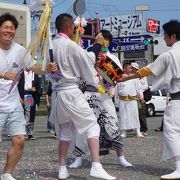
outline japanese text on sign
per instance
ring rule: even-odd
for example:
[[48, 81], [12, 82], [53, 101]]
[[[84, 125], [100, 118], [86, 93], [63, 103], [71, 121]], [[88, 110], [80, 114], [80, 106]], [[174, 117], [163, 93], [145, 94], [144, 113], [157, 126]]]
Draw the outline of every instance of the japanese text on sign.
[[112, 32], [113, 36], [113, 37], [124, 36], [128, 36], [137, 35], [141, 34], [143, 27], [143, 18], [142, 14], [131, 14], [129, 15], [117, 16], [104, 18], [100, 19], [100, 28], [103, 29], [110, 30]]

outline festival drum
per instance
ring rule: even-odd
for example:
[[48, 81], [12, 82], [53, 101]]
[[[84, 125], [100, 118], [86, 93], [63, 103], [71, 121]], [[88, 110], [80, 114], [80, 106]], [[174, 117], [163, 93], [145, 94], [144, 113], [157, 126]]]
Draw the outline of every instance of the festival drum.
[[86, 4], [85, 0], [75, 0], [74, 4], [73, 5], [73, 11], [76, 16], [82, 16], [85, 12], [86, 8]]
[[99, 74], [109, 83], [114, 86], [117, 84], [117, 80], [121, 79], [123, 72], [119, 66], [107, 55], [103, 54], [100, 54], [98, 57], [98, 59], [96, 63], [96, 68]]

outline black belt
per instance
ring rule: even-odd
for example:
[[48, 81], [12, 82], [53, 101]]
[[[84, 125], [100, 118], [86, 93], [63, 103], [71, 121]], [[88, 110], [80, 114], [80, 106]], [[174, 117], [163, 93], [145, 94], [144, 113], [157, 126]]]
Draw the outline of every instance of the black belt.
[[171, 101], [172, 100], [180, 100], [180, 92], [178, 92], [170, 94]]
[[92, 92], [98, 92], [98, 89], [95, 87], [90, 85], [86, 85], [85, 87], [85, 91]]

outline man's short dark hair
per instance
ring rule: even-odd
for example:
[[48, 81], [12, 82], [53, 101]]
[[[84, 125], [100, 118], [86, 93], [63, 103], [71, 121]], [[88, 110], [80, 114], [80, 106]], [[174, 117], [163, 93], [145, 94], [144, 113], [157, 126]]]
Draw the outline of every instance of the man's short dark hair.
[[176, 39], [179, 40], [180, 40], [180, 22], [177, 20], [170, 20], [170, 21], [164, 24], [163, 27], [164, 33], [165, 31], [170, 38], [174, 33], [176, 35]]
[[61, 14], [56, 17], [55, 24], [57, 31], [60, 32], [63, 30], [64, 30], [65, 26], [69, 23], [72, 22], [73, 18], [70, 14], [64, 13], [62, 14]]
[[101, 32], [103, 37], [106, 39], [108, 39], [110, 44], [112, 43], [112, 39], [113, 37], [110, 31], [106, 30], [102, 30], [99, 32]]
[[129, 63], [124, 63], [123, 65], [123, 69], [124, 69], [128, 66], [132, 64]]
[[6, 21], [11, 21], [14, 25], [16, 30], [18, 26], [18, 22], [15, 16], [9, 13], [5, 13], [1, 15], [0, 18], [0, 26], [2, 26], [2, 24]]

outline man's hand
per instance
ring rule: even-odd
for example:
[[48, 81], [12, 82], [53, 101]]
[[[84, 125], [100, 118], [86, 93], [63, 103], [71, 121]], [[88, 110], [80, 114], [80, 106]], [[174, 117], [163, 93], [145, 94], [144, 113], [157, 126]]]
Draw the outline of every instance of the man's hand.
[[16, 76], [16, 72], [12, 71], [8, 72], [7, 71], [4, 75], [4, 79], [7, 80], [14, 80], [14, 79]]
[[32, 87], [31, 91], [34, 92], [36, 91], [36, 88], [34, 87]]
[[140, 101], [142, 104], [145, 103], [145, 102], [144, 98], [140, 98]]
[[128, 76], [130, 75], [124, 74], [123, 73], [121, 78], [116, 80], [118, 82], [123, 82], [128, 80]]
[[47, 103], [47, 108], [51, 107], [50, 106], [50, 103]]
[[47, 68], [47, 72], [50, 73], [57, 73], [58, 71], [58, 66], [56, 62], [49, 62]]
[[20, 102], [23, 106], [24, 104], [24, 102], [20, 96]]
[[98, 33], [98, 34], [95, 38], [95, 43], [100, 43], [98, 44], [104, 45], [104, 40], [105, 42], [103, 35], [102, 37], [102, 33]]

